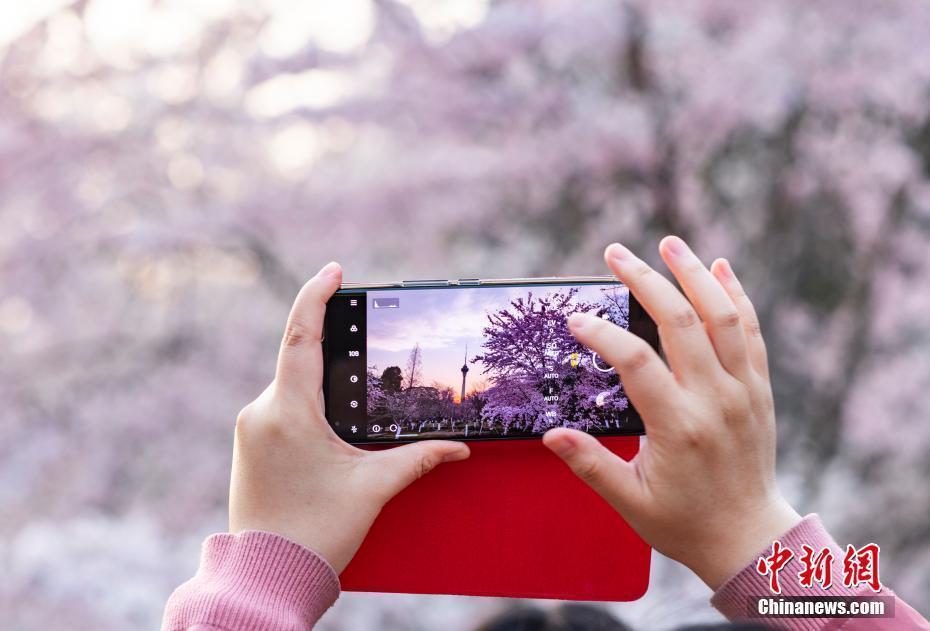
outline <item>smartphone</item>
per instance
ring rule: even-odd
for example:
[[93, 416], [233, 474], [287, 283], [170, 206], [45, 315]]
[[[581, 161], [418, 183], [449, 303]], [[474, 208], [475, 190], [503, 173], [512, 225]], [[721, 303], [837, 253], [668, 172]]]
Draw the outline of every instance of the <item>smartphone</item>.
[[324, 326], [324, 395], [327, 419], [338, 436], [353, 444], [407, 442], [427, 439], [486, 440], [538, 438], [552, 427], [571, 427], [597, 435], [636, 435], [644, 432], [641, 418], [630, 401], [615, 370], [596, 353], [578, 343], [568, 330], [567, 317], [576, 312], [591, 312], [641, 337], [659, 351], [657, 326], [625, 286], [612, 277], [559, 277], [555, 278], [418, 280], [368, 285], [344, 284], [328, 301]]

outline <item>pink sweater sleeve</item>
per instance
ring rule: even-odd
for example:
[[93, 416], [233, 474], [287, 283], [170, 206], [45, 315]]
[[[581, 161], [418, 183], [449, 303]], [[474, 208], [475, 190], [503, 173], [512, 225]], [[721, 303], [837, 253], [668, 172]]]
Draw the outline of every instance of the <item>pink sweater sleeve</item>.
[[194, 577], [177, 588], [168, 600], [162, 624], [162, 631], [309, 630], [338, 597], [340, 589], [338, 578], [333, 568], [322, 558], [307, 548], [275, 534], [256, 531], [246, 531], [238, 534], [214, 534], [204, 541], [199, 569]]
[[[842, 562], [844, 553], [825, 529], [817, 514], [810, 514], [778, 539], [783, 545], [796, 553], [780, 573], [780, 584], [783, 596], [836, 596], [873, 595], [894, 597], [894, 618], [781, 618], [753, 619], [749, 617], [749, 606], [757, 597], [771, 595], [768, 577], [760, 575], [755, 568], [756, 559], [770, 552], [761, 550], [751, 564], [729, 579], [712, 597], [711, 604], [730, 620], [739, 619], [772, 624], [790, 631], [863, 631], [867, 629], [875, 631], [892, 631], [916, 629], [930, 630], [930, 625], [921, 615], [886, 588], [875, 595], [868, 586], [858, 589], [851, 589], [844, 586], [842, 580]], [[833, 586], [826, 591], [816, 583], [810, 588], [801, 587], [796, 576], [802, 567], [799, 556], [802, 544], [806, 544], [817, 550], [828, 546], [833, 553]]]

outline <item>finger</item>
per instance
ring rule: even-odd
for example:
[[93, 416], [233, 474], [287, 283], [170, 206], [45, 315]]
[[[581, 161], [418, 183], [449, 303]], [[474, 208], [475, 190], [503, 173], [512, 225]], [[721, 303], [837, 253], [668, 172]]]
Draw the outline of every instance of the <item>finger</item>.
[[642, 492], [639, 479], [634, 464], [624, 460], [611, 452], [592, 436], [578, 430], [563, 428], [557, 428], [548, 431], [543, 437], [543, 443], [567, 464], [573, 472], [624, 516], [635, 506]]
[[669, 407], [679, 386], [671, 372], [653, 348], [642, 338], [608, 321], [587, 313], [576, 313], [569, 317], [568, 325], [571, 332], [580, 343], [594, 351], [618, 372], [624, 389], [642, 418], [647, 429], [659, 427], [665, 419], [672, 417]]
[[751, 370], [746, 339], [743, 331], [740, 314], [729, 295], [683, 240], [676, 236], [669, 236], [660, 241], [659, 252], [703, 321], [719, 360], [724, 369], [738, 379], [745, 379]]
[[714, 261], [711, 267], [711, 272], [732, 300], [740, 314], [740, 319], [746, 340], [750, 362], [756, 372], [767, 378], [768, 374], [768, 366], [767, 353], [757, 314], [751, 301], [745, 292], [727, 260], [722, 258]]
[[710, 340], [694, 308], [673, 284], [626, 248], [618, 243], [614, 243], [605, 250], [605, 260], [618, 279], [628, 286], [630, 290], [657, 324], [666, 357], [676, 378], [684, 382], [703, 380], [709, 371], [722, 370]]
[[416, 480], [425, 475], [444, 462], [462, 461], [470, 456], [470, 449], [464, 442], [429, 440], [409, 444], [375, 452], [369, 452], [368, 460], [376, 465], [378, 477], [386, 493], [385, 502]]
[[341, 284], [341, 268], [336, 262], [330, 262], [301, 288], [291, 310], [279, 353], [276, 372], [276, 386], [287, 392], [305, 396], [309, 399], [318, 399], [322, 385], [323, 361], [321, 342], [326, 303]]

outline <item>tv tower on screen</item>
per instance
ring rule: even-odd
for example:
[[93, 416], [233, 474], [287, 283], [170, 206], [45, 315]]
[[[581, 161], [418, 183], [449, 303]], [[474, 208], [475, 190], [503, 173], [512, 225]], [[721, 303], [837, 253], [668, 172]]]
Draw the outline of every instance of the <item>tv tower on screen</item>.
[[466, 389], [466, 378], [469, 371], [467, 364], [467, 345], [466, 343], [465, 352], [465, 357], [463, 365], [461, 369], [462, 375], [462, 383], [460, 399], [460, 405], [464, 404]]

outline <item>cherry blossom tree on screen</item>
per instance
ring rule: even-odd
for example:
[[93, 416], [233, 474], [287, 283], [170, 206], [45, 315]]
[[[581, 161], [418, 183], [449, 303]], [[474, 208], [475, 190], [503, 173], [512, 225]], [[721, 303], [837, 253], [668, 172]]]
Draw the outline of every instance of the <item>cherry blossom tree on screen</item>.
[[506, 430], [513, 426], [539, 433], [557, 425], [586, 429], [605, 428], [627, 405], [627, 400], [620, 390], [616, 374], [601, 372], [593, 366], [589, 352], [569, 333], [566, 320], [571, 313], [592, 311], [598, 308], [617, 307], [616, 302], [587, 303], [577, 299], [577, 287], [563, 291], [544, 292], [540, 295], [528, 294], [512, 301], [509, 307], [488, 315], [488, 324], [484, 330], [483, 352], [475, 357], [475, 362], [480, 362], [490, 382], [483, 411], [483, 417], [501, 421]]

